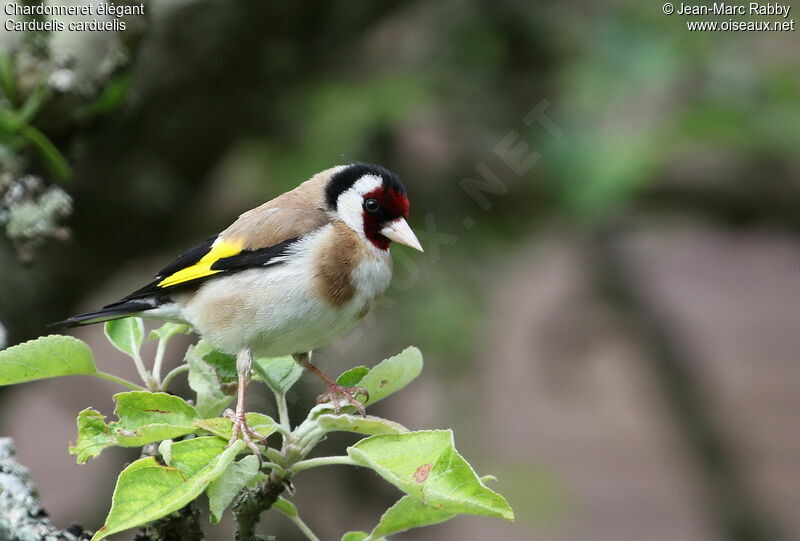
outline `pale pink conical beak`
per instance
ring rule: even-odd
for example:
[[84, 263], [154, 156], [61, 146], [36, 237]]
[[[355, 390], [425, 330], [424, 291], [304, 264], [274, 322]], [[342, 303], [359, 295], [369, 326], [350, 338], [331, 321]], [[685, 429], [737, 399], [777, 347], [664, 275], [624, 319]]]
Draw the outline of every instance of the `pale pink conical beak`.
[[400, 244], [408, 246], [422, 252], [424, 251], [418, 239], [404, 218], [399, 218], [391, 222], [382, 229], [380, 233], [387, 238]]

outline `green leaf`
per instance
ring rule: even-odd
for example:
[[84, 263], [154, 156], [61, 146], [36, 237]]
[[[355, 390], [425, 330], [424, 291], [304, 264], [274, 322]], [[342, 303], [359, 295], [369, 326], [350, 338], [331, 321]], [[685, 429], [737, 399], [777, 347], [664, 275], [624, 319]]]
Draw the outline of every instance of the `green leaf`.
[[50, 335], [20, 344], [0, 351], [0, 385], [7, 385], [47, 378], [68, 375], [89, 375], [97, 373], [91, 349], [83, 342], [70, 336]]
[[153, 424], [142, 426], [135, 430], [130, 430], [119, 427], [113, 423], [108, 426], [115, 432], [118, 445], [124, 447], [140, 447], [149, 443], [157, 442], [182, 436], [192, 432], [196, 429], [166, 424]]
[[197, 410], [180, 397], [161, 392], [131, 391], [115, 394], [114, 398], [117, 404], [115, 412], [119, 419], [119, 423], [121, 427], [133, 429], [150, 424], [166, 424], [178, 426], [191, 426], [194, 421], [200, 418]]
[[456, 450], [453, 443], [452, 430], [433, 430], [391, 435], [377, 435], [369, 437], [348, 448], [348, 454], [358, 463], [371, 468], [388, 481], [416, 499], [423, 501], [427, 505], [452, 514], [464, 513], [503, 518], [513, 522], [513, 511], [503, 497], [485, 486], [471, 467]]
[[112, 320], [105, 323], [104, 331], [110, 342], [119, 350], [132, 357], [138, 357], [144, 336], [144, 327], [142, 319], [137, 317], [131, 317], [120, 319]]
[[187, 325], [168, 322], [159, 328], [151, 331], [148, 336], [149, 340], [169, 341], [174, 336], [178, 334], [187, 334], [191, 332], [191, 328]]
[[[358, 386], [366, 389], [369, 394], [369, 399], [363, 401], [364, 405], [371, 405], [403, 388], [416, 378], [421, 372], [423, 363], [421, 352], [415, 347], [408, 347], [399, 354], [381, 362], [360, 379]], [[351, 406], [346, 406], [341, 409], [346, 412], [354, 412], [355, 408]], [[346, 371], [340, 378], [345, 377], [349, 378], [353, 376], [348, 374], [352, 371]], [[326, 404], [323, 409], [333, 409], [332, 405]]]
[[298, 515], [298, 511], [295, 505], [290, 501], [286, 499], [281, 496], [279, 496], [275, 503], [274, 503], [272, 507], [287, 516], [291, 518], [296, 518]]
[[79, 464], [85, 463], [90, 459], [99, 455], [103, 449], [117, 444], [116, 438], [104, 421], [105, 417], [97, 411], [89, 408], [80, 412], [77, 419], [78, 438], [75, 446], [70, 446], [69, 451], [70, 455], [76, 455], [76, 459]]
[[211, 483], [225, 472], [236, 456], [246, 445], [241, 441], [226, 449], [226, 441], [213, 437], [203, 437], [178, 442], [173, 445], [172, 466], [160, 465], [152, 456], [137, 460], [120, 473], [113, 495], [111, 509], [103, 527], [95, 533], [91, 541], [97, 541], [115, 533], [136, 527], [167, 515], [181, 508], [199, 496]]
[[230, 464], [223, 474], [210, 483], [206, 491], [209, 500], [210, 514], [211, 523], [218, 523], [224, 511], [243, 488], [247, 486], [259, 472], [259, 459], [254, 455], [248, 455], [239, 461]]
[[341, 374], [337, 379], [337, 383], [342, 386], [350, 387], [358, 385], [358, 384], [369, 371], [368, 367], [361, 365], [363, 366], [357, 366], [350, 369]]
[[222, 383], [215, 367], [208, 363], [203, 356], [210, 353], [205, 346], [190, 346], [185, 356], [190, 368], [188, 379], [190, 387], [194, 390], [197, 396], [197, 409], [202, 417], [215, 417], [219, 415], [234, 397], [223, 392]]
[[264, 471], [259, 471], [251, 480], [248, 484], [248, 488], [254, 488], [258, 484], [268, 479], [268, 475], [263, 472]]
[[115, 445], [126, 447], [138, 447], [150, 443], [174, 438], [189, 434], [197, 430], [193, 423], [201, 418], [195, 409], [179, 397], [166, 394], [137, 391], [116, 394], [114, 398], [117, 402], [115, 412], [119, 420], [106, 425], [103, 416], [97, 411], [89, 409], [82, 411], [78, 417], [78, 440], [75, 446], [69, 448], [70, 454], [76, 455], [77, 463], [83, 463], [96, 456], [107, 447]]
[[253, 366], [253, 370], [258, 377], [263, 381], [276, 393], [283, 394], [290, 389], [302, 374], [304, 369], [290, 356], [270, 358], [261, 358], [254, 360]]
[[437, 524], [448, 520], [457, 515], [428, 505], [406, 494], [383, 514], [378, 525], [371, 533], [372, 538], [395, 534], [413, 528]]
[[386, 537], [373, 537], [365, 532], [361, 531], [352, 531], [348, 532], [342, 536], [341, 541], [362, 541], [366, 540], [373, 541], [386, 541]]
[[340, 541], [362, 541], [368, 538], [370, 536], [366, 532], [358, 531], [353, 531], [345, 533], [342, 537]]
[[120, 446], [141, 446], [152, 442], [175, 438], [195, 431], [194, 422], [201, 418], [197, 410], [179, 397], [160, 392], [156, 393], [141, 391], [119, 393], [114, 395], [117, 405], [115, 411], [119, 421], [110, 425], [115, 432]]
[[[233, 423], [230, 419], [223, 417], [198, 420], [193, 423], [195, 427], [209, 432], [215, 435], [226, 439], [230, 439], [232, 435]], [[248, 425], [251, 429], [265, 437], [275, 432], [277, 427], [277, 423], [267, 415], [252, 412], [245, 414], [245, 419]]]
[[421, 372], [423, 364], [421, 352], [415, 347], [408, 347], [399, 354], [383, 361], [377, 365], [359, 382], [359, 386], [366, 388], [370, 396], [365, 405], [372, 404], [394, 393], [403, 388], [416, 378]]
[[[189, 476], [194, 475], [202, 469], [215, 457], [223, 452], [227, 447], [227, 441], [211, 436], [207, 437], [198, 437], [176, 442], [172, 445], [172, 461], [171, 466], [178, 468], [185, 474]], [[241, 446], [235, 446], [238, 448], [231, 459], [222, 470], [232, 463], [236, 455], [243, 451], [245, 448]]]
[[[210, 342], [201, 339], [191, 349], [192, 355], [202, 359], [215, 370], [220, 381], [224, 384], [237, 382], [238, 376], [235, 356], [223, 353], [216, 350]], [[189, 351], [187, 351], [187, 362], [188, 360]]]
[[407, 433], [409, 430], [400, 424], [383, 418], [368, 415], [365, 417], [350, 415], [339, 415], [321, 414], [317, 419], [319, 426], [327, 431], [342, 431], [353, 432], [366, 435]]
[[238, 380], [238, 375], [236, 367], [236, 357], [233, 355], [226, 354], [213, 349], [202, 357], [209, 364], [214, 367], [222, 383], [236, 383]]

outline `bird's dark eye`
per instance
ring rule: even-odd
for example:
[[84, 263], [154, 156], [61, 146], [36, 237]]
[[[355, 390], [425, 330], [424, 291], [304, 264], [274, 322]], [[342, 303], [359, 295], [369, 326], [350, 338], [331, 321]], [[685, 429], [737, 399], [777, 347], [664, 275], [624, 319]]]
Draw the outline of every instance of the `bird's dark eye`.
[[369, 198], [364, 201], [364, 207], [367, 212], [374, 213], [379, 210], [380, 206], [377, 200], [372, 198]]

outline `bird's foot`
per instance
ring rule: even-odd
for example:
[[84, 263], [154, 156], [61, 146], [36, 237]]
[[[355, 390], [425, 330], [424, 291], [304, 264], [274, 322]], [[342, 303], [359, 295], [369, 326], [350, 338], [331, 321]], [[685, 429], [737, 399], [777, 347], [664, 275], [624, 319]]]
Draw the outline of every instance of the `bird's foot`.
[[263, 441], [267, 438], [254, 430], [246, 423], [244, 411], [234, 411], [228, 408], [223, 414], [223, 416], [233, 421], [233, 426], [231, 439], [229, 440], [228, 447], [232, 445], [238, 440], [240, 435], [243, 440], [258, 458], [261, 454], [261, 449], [257, 446], [253, 440]]
[[317, 398], [318, 403], [323, 403], [330, 402], [333, 406], [335, 414], [339, 415], [342, 405], [353, 405], [358, 411], [362, 417], [366, 417], [365, 407], [363, 403], [355, 398], [361, 394], [365, 400], [369, 400], [369, 393], [364, 387], [345, 387], [340, 385], [335, 382], [330, 382], [325, 384], [327, 385], [328, 391]]

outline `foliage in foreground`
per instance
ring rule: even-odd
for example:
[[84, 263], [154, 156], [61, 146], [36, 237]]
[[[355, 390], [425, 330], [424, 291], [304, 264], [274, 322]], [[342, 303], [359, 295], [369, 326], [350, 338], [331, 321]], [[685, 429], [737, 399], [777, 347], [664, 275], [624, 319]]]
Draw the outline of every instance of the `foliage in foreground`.
[[[232, 400], [231, 385], [235, 380], [235, 358], [218, 352], [202, 341], [186, 350], [185, 363], [161, 378], [161, 366], [169, 339], [190, 329], [169, 323], [150, 333], [149, 339], [159, 341], [152, 369], [148, 369], [139, 351], [145, 338], [143, 322], [136, 317], [106, 323], [106, 334], [113, 345], [133, 359], [144, 386], [98, 370], [89, 347], [78, 339], [54, 334], [0, 351], [0, 386], [64, 375], [91, 375], [114, 381], [132, 390], [114, 395], [116, 420], [109, 422], [97, 410], [87, 409], [77, 415], [78, 439], [68, 450], [83, 464], [110, 446], [145, 447], [144, 456], [126, 467], [118, 477], [107, 520], [91, 539], [96, 541], [122, 531], [143, 526], [178, 511], [205, 494], [209, 502], [211, 522], [217, 522], [232, 503], [237, 521], [237, 539], [250, 539], [259, 515], [246, 517], [247, 501], [269, 482], [281, 485], [306, 469], [335, 464], [368, 467], [406, 494], [383, 514], [372, 532], [347, 532], [342, 541], [378, 540], [409, 529], [443, 522], [461, 513], [513, 520], [513, 512], [504, 497], [489, 489], [455, 448], [451, 430], [410, 431], [396, 422], [374, 416], [358, 417], [349, 406], [334, 416], [332, 404], [318, 404], [298, 426], [290, 425], [285, 395], [304, 370], [289, 357], [256, 359], [253, 367], [254, 379], [268, 386], [276, 398], [279, 420], [259, 413], [247, 413], [248, 424], [262, 435], [280, 439], [280, 445], [265, 447], [261, 463], [241, 440], [227, 448], [233, 423], [221, 414]], [[401, 389], [418, 376], [422, 368], [422, 356], [417, 348], [411, 347], [371, 368], [356, 367], [339, 376], [340, 384], [364, 386], [369, 392], [368, 406]], [[329, 431], [350, 431], [366, 437], [346, 449], [346, 455], [306, 458]], [[279, 496], [266, 507], [285, 514], [310, 539], [317, 539], [290, 500]], [[191, 402], [166, 392], [175, 375], [188, 372], [189, 384], [196, 395]]]

